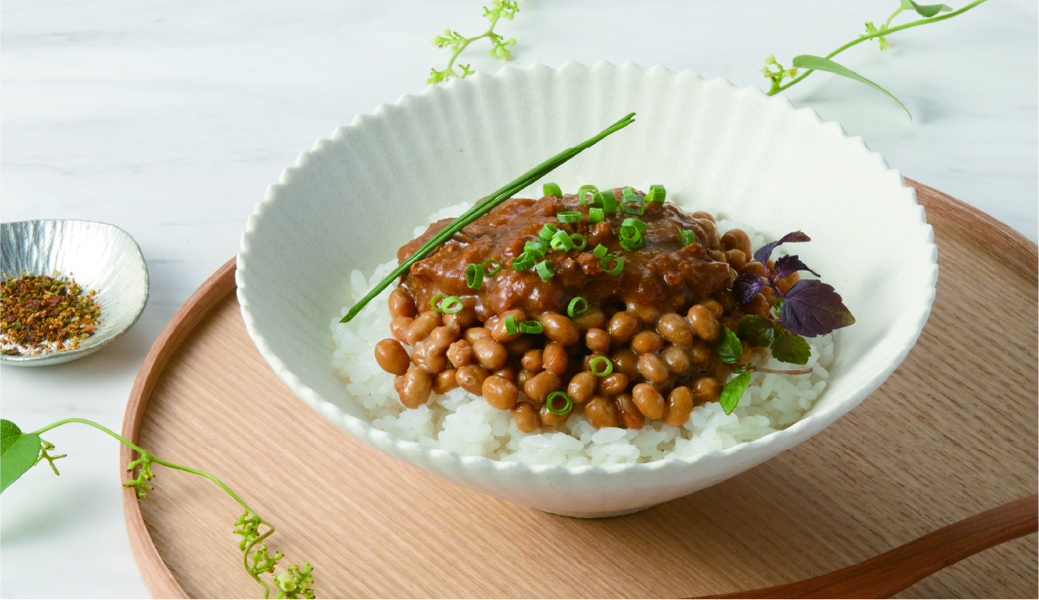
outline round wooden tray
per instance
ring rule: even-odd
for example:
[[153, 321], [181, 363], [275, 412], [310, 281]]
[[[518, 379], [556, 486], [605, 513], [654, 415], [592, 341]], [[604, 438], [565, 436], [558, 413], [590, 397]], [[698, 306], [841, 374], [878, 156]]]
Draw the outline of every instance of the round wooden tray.
[[[185, 303], [152, 347], [132, 391], [121, 433], [162, 459], [212, 472], [279, 529], [269, 540], [271, 548], [285, 553], [284, 565], [311, 563], [318, 597], [685, 597], [760, 588], [815, 576], [862, 561], [937, 528], [1037, 490], [1037, 252], [1034, 244], [995, 220], [935, 190], [910, 181], [927, 212], [939, 250], [940, 278], [932, 315], [916, 347], [886, 383], [846, 417], [807, 442], [719, 485], [632, 515], [595, 521], [565, 518], [502, 502], [439, 480], [358, 443], [303, 404], [274, 376], [247, 336], [234, 293], [234, 260], [228, 262]], [[146, 584], [156, 597], [257, 597], [263, 592], [243, 570], [234, 523], [242, 510], [217, 486], [197, 476], [156, 466], [155, 490], [139, 501], [128, 488], [124, 497], [130, 540]], [[1036, 536], [1027, 536], [964, 560], [902, 592], [907, 597], [1038, 597]], [[122, 465], [133, 458], [124, 448]]]

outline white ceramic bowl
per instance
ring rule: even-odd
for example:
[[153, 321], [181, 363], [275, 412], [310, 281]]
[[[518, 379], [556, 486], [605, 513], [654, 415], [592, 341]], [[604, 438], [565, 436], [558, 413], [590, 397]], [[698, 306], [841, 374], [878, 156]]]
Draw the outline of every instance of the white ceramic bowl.
[[[559, 68], [508, 69], [428, 88], [356, 119], [302, 155], [270, 189], [249, 220], [238, 259], [238, 297], [249, 334], [278, 376], [309, 406], [359, 440], [437, 476], [491, 496], [556, 513], [578, 516], [605, 516], [634, 511], [694, 492], [740, 473], [813, 436], [859, 404], [891, 374], [914, 345], [929, 315], [937, 279], [936, 246], [915, 194], [879, 155], [808, 109], [795, 110], [784, 98], [769, 98], [757, 89], [737, 89], [724, 79], [706, 81], [694, 73], [602, 63], [591, 67], [569, 62]], [[534, 466], [461, 455], [405, 441], [371, 426], [331, 366], [332, 341], [329, 324], [347, 304], [348, 274], [355, 268], [369, 274], [410, 238], [412, 229], [438, 208], [481, 198], [558, 151], [579, 143], [633, 110], [637, 122], [603, 141], [545, 178], [570, 191], [589, 181], [600, 186], [665, 184], [670, 196], [731, 217], [773, 237], [801, 229], [814, 240], [797, 248], [798, 254], [840, 292], [858, 323], [835, 334], [836, 352], [829, 387], [802, 421], [755, 441], [685, 459], [595, 467]], [[525, 195], [539, 197], [540, 182]]]

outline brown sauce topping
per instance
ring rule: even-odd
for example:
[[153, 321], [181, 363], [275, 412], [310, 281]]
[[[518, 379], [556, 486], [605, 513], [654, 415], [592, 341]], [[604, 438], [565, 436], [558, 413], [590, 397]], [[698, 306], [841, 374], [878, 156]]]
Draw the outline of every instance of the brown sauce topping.
[[[637, 217], [646, 224], [645, 247], [633, 252], [621, 250], [619, 232], [624, 219], [636, 215], [610, 214], [601, 223], [589, 223], [589, 207], [581, 203], [574, 194], [561, 198], [546, 196], [537, 201], [511, 198], [463, 229], [426, 258], [415, 263], [400, 282], [423, 311], [437, 293], [475, 299], [477, 316], [482, 320], [518, 307], [531, 316], [548, 311], [565, 312], [570, 300], [580, 295], [592, 306], [654, 307], [661, 312], [677, 312], [730, 286], [736, 274], [724, 259], [720, 238], [711, 216], [701, 213], [690, 215], [669, 203], [647, 202], [645, 214]], [[538, 235], [547, 222], [569, 233], [580, 233], [588, 240], [584, 251], [560, 252], [549, 250], [545, 257], [556, 274], [546, 282], [532, 269], [516, 272], [510, 263], [524, 251], [524, 243], [538, 239]], [[480, 263], [493, 258], [505, 265], [497, 275], [485, 279], [479, 291], [467, 288], [464, 269], [471, 263]], [[613, 276], [603, 271], [601, 260], [591, 254], [598, 243], [625, 261], [622, 272]], [[432, 224], [423, 235], [403, 246], [398, 253], [398, 261], [403, 261], [452, 220], [448, 219]], [[581, 222], [565, 224], [557, 222], [556, 214], [566, 211], [580, 211]], [[680, 230], [694, 231], [697, 242], [680, 248], [678, 241]]]

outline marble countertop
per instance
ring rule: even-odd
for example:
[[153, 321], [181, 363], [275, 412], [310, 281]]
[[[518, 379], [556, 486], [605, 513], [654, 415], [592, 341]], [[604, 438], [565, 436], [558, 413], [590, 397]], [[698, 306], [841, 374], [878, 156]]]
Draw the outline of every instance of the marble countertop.
[[[4, 366], [0, 371], [3, 416], [29, 430], [74, 415], [119, 429], [132, 383], [148, 350], [175, 311], [204, 280], [238, 251], [239, 239], [252, 208], [299, 153], [359, 114], [423, 89], [430, 68], [445, 66], [449, 54], [430, 45], [430, 38], [448, 25], [466, 33], [486, 29], [479, 1], [228, 0], [223, 2], [6, 0], [0, 8], [0, 96], [2, 219], [73, 218], [115, 223], [138, 240], [150, 269], [152, 296], [140, 320], [130, 332], [99, 353], [71, 363], [35, 369]], [[904, 175], [953, 195], [1006, 223], [1034, 242], [1037, 238], [1037, 124], [1039, 10], [1033, 0], [1005, 0], [986, 4], [953, 19], [891, 35], [892, 50], [880, 53], [875, 43], [859, 45], [840, 56], [841, 63], [888, 88], [913, 112], [913, 121], [888, 98], [858, 83], [819, 72], [783, 94], [797, 106], [807, 106], [859, 136]], [[836, 3], [823, 0], [729, 2], [658, 0], [636, 3], [613, 0], [522, 1], [517, 19], [499, 24], [499, 33], [518, 39], [510, 65], [624, 62], [693, 70], [708, 78], [725, 77], [738, 86], [768, 87], [759, 70], [769, 53], [786, 63], [796, 54], [825, 54], [863, 31], [863, 21], [883, 22], [899, 0]], [[60, 478], [44, 467], [34, 468], [2, 495], [1, 537], [3, 597], [142, 597], [148, 594], [132, 557], [123, 518], [117, 443], [79, 424], [52, 430], [47, 439], [69, 456], [59, 462]], [[501, 67], [480, 45], [462, 58], [480, 72]]]

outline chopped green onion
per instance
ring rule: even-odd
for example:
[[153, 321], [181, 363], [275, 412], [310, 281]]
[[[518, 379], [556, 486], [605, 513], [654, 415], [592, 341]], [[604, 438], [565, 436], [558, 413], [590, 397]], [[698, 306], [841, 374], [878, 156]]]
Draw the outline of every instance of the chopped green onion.
[[644, 214], [646, 209], [645, 200], [641, 195], [635, 194], [627, 194], [622, 197], [620, 207], [621, 211], [627, 214], [635, 214], [640, 216]]
[[464, 307], [462, 300], [456, 296], [448, 296], [443, 299], [439, 305], [439, 311], [445, 314], [455, 314], [460, 312]]
[[516, 319], [514, 315], [507, 315], [504, 319], [504, 324], [507, 335], [514, 335], [520, 332], [516, 322]]
[[[565, 415], [571, 412], [573, 405], [572, 399], [567, 393], [560, 391], [555, 391], [550, 394], [546, 400], [546, 406], [551, 413], [558, 415]], [[557, 409], [555, 406], [557, 398], [561, 398], [565, 400], [565, 405], [561, 408]]]
[[636, 228], [639, 232], [645, 232], [646, 228], [646, 223], [636, 218], [625, 218], [622, 223], [622, 227], [632, 227]]
[[[602, 258], [601, 264], [604, 271], [610, 275], [617, 275], [623, 270], [624, 262], [622, 258], [612, 254], [608, 254]], [[612, 269], [608, 269], [607, 266], [612, 261], [616, 261], [616, 266]]]
[[617, 205], [616, 198], [612, 190], [607, 190], [605, 191], [601, 191], [596, 194], [596, 206], [601, 206], [606, 213], [615, 213], [617, 209]]
[[430, 304], [433, 310], [438, 312], [442, 312], [439, 306], [441, 300], [447, 297], [447, 294], [440, 293], [433, 296], [430, 300]]
[[633, 240], [621, 239], [620, 241], [620, 245], [623, 250], [630, 252], [638, 250], [645, 246], [645, 239], [639, 235], [640, 236]]
[[567, 232], [560, 230], [553, 237], [550, 243], [551, 248], [560, 252], [567, 252], [574, 249], [575, 245]]
[[582, 217], [581, 213], [577, 211], [564, 211], [566, 212], [561, 212], [556, 215], [557, 221], [561, 223], [573, 223], [580, 222]]
[[442, 244], [471, 223], [560, 166], [596, 143], [634, 122], [634, 113], [630, 113], [591, 138], [575, 146], [564, 150], [533, 168], [504, 186], [493, 192], [442, 229], [402, 262], [350, 309], [340, 322], [350, 322], [369, 302], [400, 277], [409, 271], [412, 265], [426, 257]]
[[572, 318], [584, 313], [589, 309], [589, 304], [583, 297], [577, 296], [571, 300], [568, 306], [567, 311], [568, 316]]
[[555, 183], [545, 183], [543, 186], [543, 196], [552, 196], [562, 198], [563, 195], [560, 187]]
[[512, 261], [513, 268], [517, 271], [524, 271], [534, 267], [536, 260], [535, 256], [528, 252], [523, 252]]
[[471, 289], [478, 289], [482, 287], [482, 285], [484, 274], [483, 266], [480, 264], [472, 263], [467, 266], [465, 273], [467, 286]]
[[655, 202], [664, 203], [666, 196], [666, 192], [663, 185], [652, 185], [644, 200], [648, 202]]
[[538, 320], [530, 320], [519, 323], [518, 328], [521, 333], [532, 334], [539, 334], [543, 332], [543, 326]]
[[602, 208], [596, 208], [589, 208], [589, 221], [592, 223], [598, 223], [603, 221], [605, 217], [605, 214]]
[[623, 225], [619, 233], [620, 240], [636, 241], [642, 238], [642, 234], [637, 228]]
[[[577, 194], [579, 200], [586, 205], [594, 205], [595, 196], [598, 192], [598, 189], [595, 185], [587, 184], [580, 187]], [[586, 193], [590, 195], [590, 199], [586, 200], [585, 197]]]
[[602, 245], [603, 244], [599, 244], [593, 249], [592, 254], [597, 258], [602, 259], [608, 252], [608, 248]]
[[545, 242], [539, 239], [540, 240], [531, 240], [526, 242], [524, 246], [524, 252], [528, 253], [537, 258], [542, 258], [545, 254], [548, 248]]
[[622, 196], [624, 196], [635, 193], [631, 187], [630, 187], [626, 187], [622, 189]]
[[589, 367], [591, 372], [598, 377], [604, 377], [612, 373], [613, 369], [613, 364], [611, 360], [604, 356], [595, 356], [590, 362]]
[[679, 234], [679, 243], [681, 248], [690, 244], [697, 243], [697, 240], [695, 232], [688, 230], [682, 230]]
[[497, 274], [503, 267], [502, 263], [496, 259], [491, 258], [484, 261], [481, 265], [483, 267], [486, 276], [493, 276]]
[[545, 223], [542, 229], [539, 233], [539, 239], [543, 240], [547, 243], [553, 237], [558, 230], [558, 228], [550, 223]]
[[574, 233], [569, 236], [574, 246], [578, 250], [584, 250], [587, 245], [587, 241], [586, 237], [582, 234], [578, 233]]
[[547, 261], [542, 261], [535, 264], [535, 269], [540, 277], [543, 281], [547, 281], [556, 274]]

